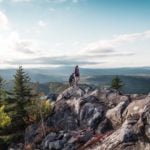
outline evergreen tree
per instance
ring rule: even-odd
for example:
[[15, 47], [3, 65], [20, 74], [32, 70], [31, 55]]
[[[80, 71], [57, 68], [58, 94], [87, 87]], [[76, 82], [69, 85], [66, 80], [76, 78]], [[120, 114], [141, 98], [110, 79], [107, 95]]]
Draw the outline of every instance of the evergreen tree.
[[0, 77], [0, 91], [3, 87], [3, 80], [1, 76]]
[[30, 79], [28, 75], [24, 72], [22, 66], [20, 66], [18, 70], [17, 69], [16, 73], [14, 77], [15, 78], [14, 87], [14, 97], [16, 101], [16, 106], [17, 116], [23, 121], [26, 116], [27, 118], [27, 111], [25, 109], [26, 104], [28, 103], [31, 97]]
[[123, 87], [123, 83], [121, 79], [117, 76], [113, 78], [111, 84], [111, 88], [118, 90], [119, 90]]
[[5, 104], [5, 100], [7, 95], [6, 89], [5, 91], [4, 86], [5, 82], [1, 76], [0, 75], [0, 104], [1, 106], [4, 102]]
[[2, 97], [3, 89], [3, 80], [1, 76], [0, 77], [0, 103], [2, 101]]

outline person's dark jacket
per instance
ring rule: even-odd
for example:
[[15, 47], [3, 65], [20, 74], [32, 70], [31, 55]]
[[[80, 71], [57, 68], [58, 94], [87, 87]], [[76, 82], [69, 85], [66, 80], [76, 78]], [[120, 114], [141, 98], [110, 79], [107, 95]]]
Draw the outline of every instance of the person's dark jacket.
[[77, 66], [75, 69], [75, 76], [79, 76], [78, 77], [80, 76], [79, 69]]

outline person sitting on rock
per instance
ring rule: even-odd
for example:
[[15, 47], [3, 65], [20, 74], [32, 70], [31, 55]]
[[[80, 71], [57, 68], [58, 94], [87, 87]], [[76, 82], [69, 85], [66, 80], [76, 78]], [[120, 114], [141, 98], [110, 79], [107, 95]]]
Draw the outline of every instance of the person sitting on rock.
[[74, 85], [75, 81], [75, 75], [76, 74], [72, 73], [69, 78], [69, 83], [70, 87]]
[[78, 86], [79, 85], [80, 75], [78, 64], [75, 68], [74, 75], [75, 73], [75, 85]]

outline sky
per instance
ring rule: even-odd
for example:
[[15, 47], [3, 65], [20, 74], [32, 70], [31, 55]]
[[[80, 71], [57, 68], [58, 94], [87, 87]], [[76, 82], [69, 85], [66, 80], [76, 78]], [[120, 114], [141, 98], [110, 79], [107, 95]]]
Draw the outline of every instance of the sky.
[[150, 10], [150, 0], [0, 0], [0, 68], [15, 68], [21, 65], [26, 68], [52, 67], [63, 66], [72, 66], [79, 65], [80, 67], [93, 68], [105, 68], [128, 67], [150, 67], [150, 16], [149, 18]]

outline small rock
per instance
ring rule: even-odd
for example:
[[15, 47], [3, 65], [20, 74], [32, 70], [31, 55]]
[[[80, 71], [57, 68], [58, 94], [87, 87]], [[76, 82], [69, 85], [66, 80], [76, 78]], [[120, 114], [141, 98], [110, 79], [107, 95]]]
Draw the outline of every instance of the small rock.
[[70, 144], [72, 144], [76, 142], [77, 140], [77, 138], [75, 137], [71, 137], [68, 142]]
[[49, 149], [52, 150], [52, 149], [57, 150], [61, 150], [63, 147], [63, 145], [60, 140], [56, 140], [58, 141], [50, 142], [49, 143]]

